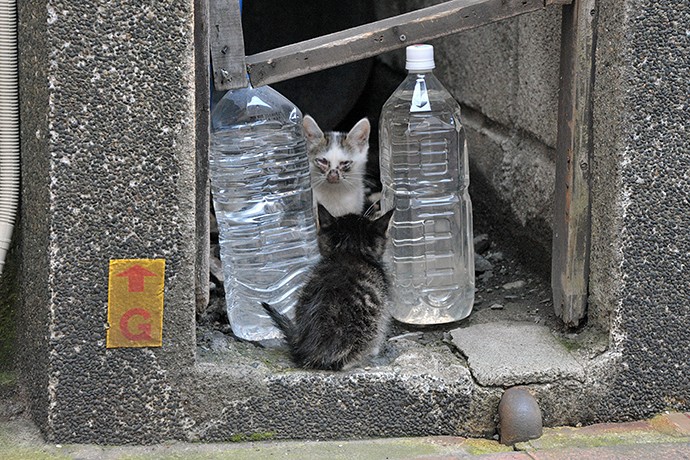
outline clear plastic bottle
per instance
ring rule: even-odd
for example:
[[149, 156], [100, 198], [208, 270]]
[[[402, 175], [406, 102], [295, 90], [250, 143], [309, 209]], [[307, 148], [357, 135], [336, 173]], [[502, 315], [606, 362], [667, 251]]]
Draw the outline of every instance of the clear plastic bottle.
[[467, 149], [464, 129], [461, 123], [460, 106], [432, 73], [434, 66], [432, 45], [414, 45], [407, 48], [407, 63], [408, 75], [383, 106], [380, 122], [380, 159], [383, 212], [395, 208], [386, 255], [392, 274], [393, 298], [391, 309], [392, 316], [403, 323], [422, 325], [447, 323], [463, 319], [470, 314], [474, 299], [474, 257], [471, 201], [468, 193], [469, 177]]
[[250, 87], [228, 91], [213, 109], [211, 116], [210, 153], [210, 172], [212, 195], [218, 225], [228, 316], [234, 334], [242, 339], [259, 341], [278, 338], [282, 335], [262, 309], [261, 302], [267, 302], [285, 314], [294, 307], [299, 291], [318, 256], [314, 213], [308, 160], [302, 125], [302, 115], [298, 108], [278, 92], [267, 86], [256, 88]]

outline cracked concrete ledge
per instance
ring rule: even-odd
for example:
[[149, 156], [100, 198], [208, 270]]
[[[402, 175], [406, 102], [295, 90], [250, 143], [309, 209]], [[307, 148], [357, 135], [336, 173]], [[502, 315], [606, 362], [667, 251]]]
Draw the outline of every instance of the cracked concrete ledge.
[[214, 352], [208, 352], [199, 357], [199, 365], [180, 376], [186, 415], [193, 423], [187, 431], [187, 439], [194, 441], [224, 441], [239, 435], [250, 437], [259, 433], [270, 434], [270, 439], [335, 439], [339, 438], [450, 435], [491, 436], [495, 431], [494, 415], [502, 390], [477, 387], [465, 363], [442, 344], [424, 345], [405, 338], [388, 341], [381, 356], [364, 367], [345, 372], [307, 371], [293, 368], [284, 351], [259, 348], [230, 340]]
[[467, 359], [471, 373], [480, 385], [506, 387], [536, 383], [547, 383], [567, 379], [585, 382], [585, 370], [552, 334], [547, 327], [529, 323], [499, 323], [479, 324], [451, 331], [453, 342]]
[[[256, 436], [267, 436], [271, 439], [338, 439], [349, 438], [450, 435], [491, 438], [497, 431], [497, 405], [506, 386], [527, 383], [537, 399], [544, 414], [544, 426], [556, 426], [586, 420], [587, 407], [581, 401], [591, 399], [592, 386], [586, 383], [584, 369], [546, 327], [517, 323], [486, 323], [453, 331], [453, 342], [418, 343], [413, 337], [395, 337], [387, 342], [380, 356], [363, 367], [344, 372], [305, 371], [292, 366], [284, 350], [260, 348], [219, 335], [213, 349], [199, 349], [196, 366], [185, 370], [171, 378], [179, 389], [187, 422], [184, 439], [190, 441], [219, 442], [236, 438], [249, 439]], [[465, 344], [474, 342], [479, 355], [506, 355], [503, 360], [481, 362], [487, 378], [478, 369], [474, 354]], [[471, 358], [469, 362], [455, 350], [455, 345]], [[528, 356], [541, 357], [533, 363]]]

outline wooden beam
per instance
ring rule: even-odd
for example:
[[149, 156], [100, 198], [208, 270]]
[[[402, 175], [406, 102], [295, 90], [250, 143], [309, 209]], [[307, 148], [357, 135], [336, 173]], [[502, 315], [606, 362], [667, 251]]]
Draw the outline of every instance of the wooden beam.
[[[546, 4], [555, 0], [450, 0], [440, 4], [301, 42], [248, 56], [246, 61], [252, 84], [258, 86], [272, 83], [377, 55], [381, 53], [482, 26], [487, 24], [544, 8]], [[573, 0], [556, 0], [560, 2]]]
[[209, 43], [211, 51], [211, 59], [213, 68], [214, 86], [219, 91], [246, 87], [246, 69], [244, 43], [239, 0], [210, 0], [209, 7]]
[[552, 285], [555, 313], [570, 327], [576, 327], [586, 315], [588, 291], [591, 225], [590, 208], [590, 169], [592, 150], [592, 96], [594, 73], [594, 57], [596, 37], [597, 0], [575, 0], [573, 4], [563, 7], [560, 72], [561, 76], [557, 143], [552, 270]]

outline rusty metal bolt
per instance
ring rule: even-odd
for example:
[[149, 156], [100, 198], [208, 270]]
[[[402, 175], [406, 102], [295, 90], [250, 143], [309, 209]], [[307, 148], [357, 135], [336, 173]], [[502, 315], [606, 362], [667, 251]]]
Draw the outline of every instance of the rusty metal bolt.
[[513, 445], [518, 442], [521, 442], [541, 437], [543, 431], [541, 411], [536, 400], [526, 387], [517, 386], [507, 389], [502, 396], [498, 407], [499, 423], [500, 443], [506, 445]]

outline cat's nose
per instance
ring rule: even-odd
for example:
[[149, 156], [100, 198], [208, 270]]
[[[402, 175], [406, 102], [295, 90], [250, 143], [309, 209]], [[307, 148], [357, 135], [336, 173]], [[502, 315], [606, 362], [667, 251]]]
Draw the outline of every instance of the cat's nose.
[[339, 181], [339, 175], [337, 171], [336, 171], [330, 170], [332, 171], [329, 171], [326, 178], [328, 182], [329, 183], [333, 184], [334, 183], [338, 183]]

